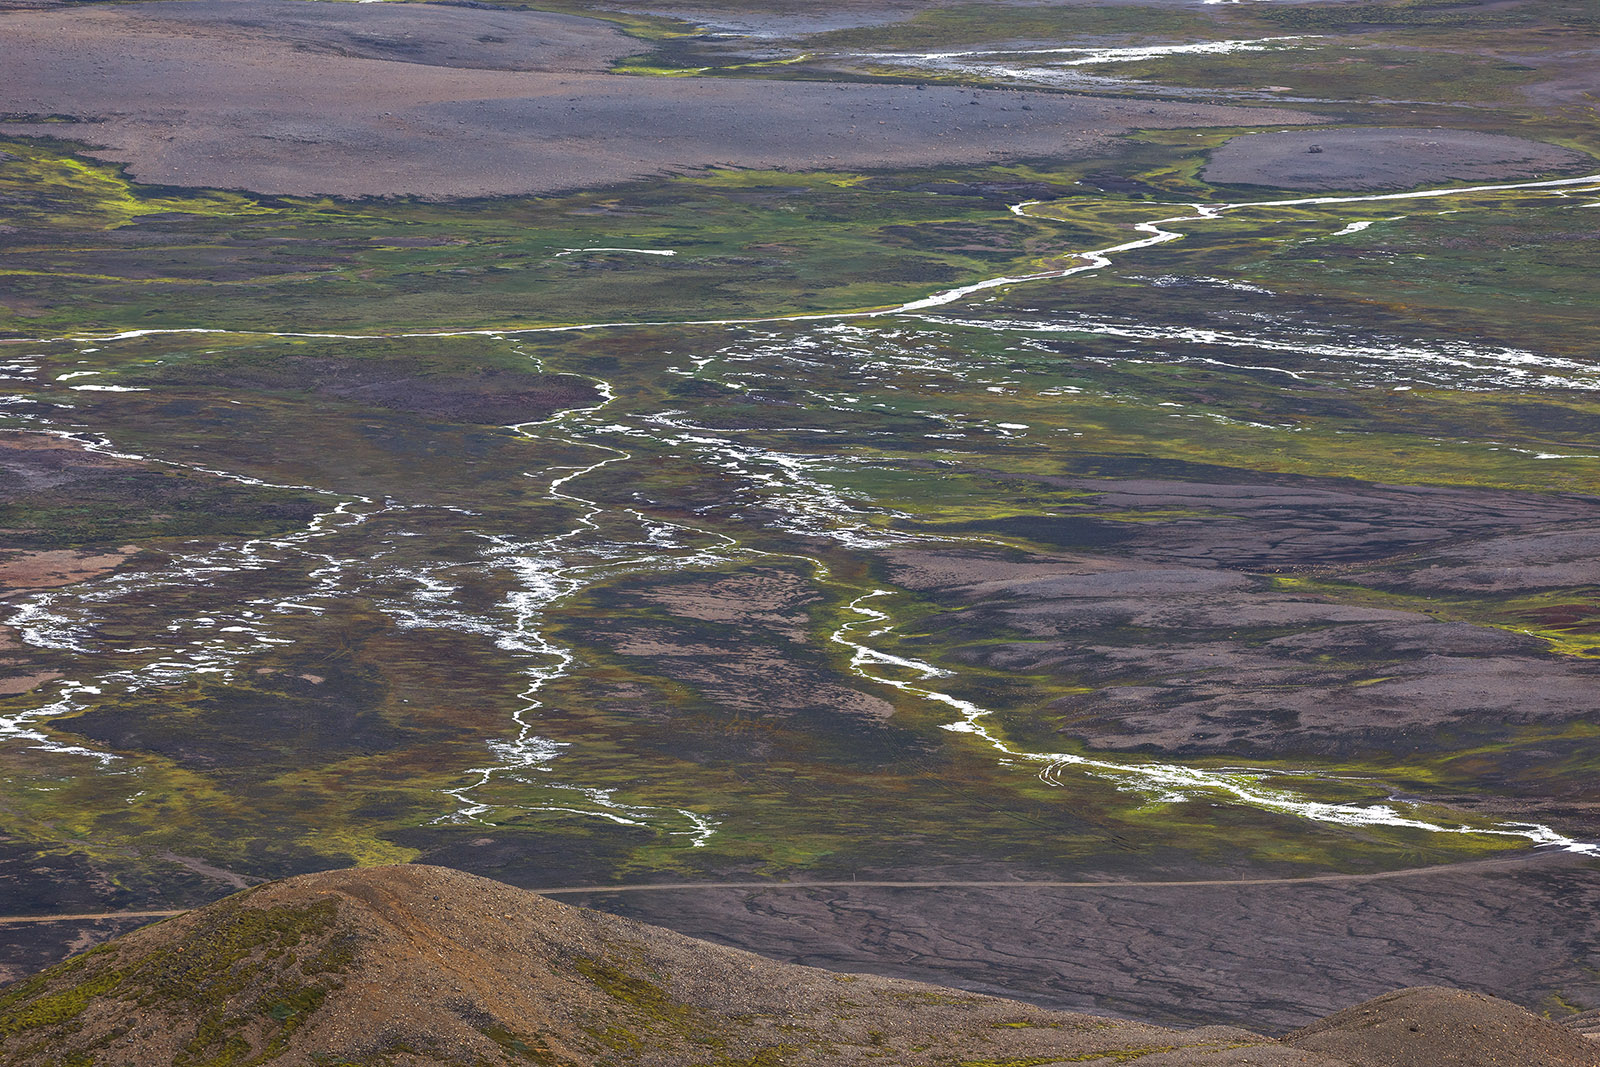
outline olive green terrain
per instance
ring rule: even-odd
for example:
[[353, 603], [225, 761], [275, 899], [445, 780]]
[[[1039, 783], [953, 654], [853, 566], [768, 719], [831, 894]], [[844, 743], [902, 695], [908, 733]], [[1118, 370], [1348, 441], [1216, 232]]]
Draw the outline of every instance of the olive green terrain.
[[[0, 803], [18, 912], [203, 903], [228, 884], [333, 867], [428, 860], [542, 886], [722, 877], [1220, 877], [1380, 871], [1516, 853], [1531, 842], [1508, 824], [1534, 822], [1581, 842], [1600, 838], [1591, 694], [1599, 666], [1600, 396], [1594, 349], [1600, 188], [1443, 191], [1428, 199], [1246, 207], [1199, 219], [1195, 208], [1311, 195], [1204, 182], [1208, 153], [1244, 130], [1143, 131], [1102, 159], [862, 174], [714, 171], [564, 196], [455, 202], [303, 200], [141, 186], [88, 155], [66, 122], [60, 140], [7, 141], [0, 159], [0, 360], [12, 398], [0, 412], [0, 453], [16, 471], [0, 511], [7, 567], [21, 574], [47, 551], [126, 557], [73, 585], [13, 577]], [[682, 76], [973, 78], [842, 60], [841, 54], [1092, 39], [1098, 45], [1318, 34], [1306, 47], [1083, 67], [1121, 92], [1293, 100], [1336, 126], [1436, 124], [1529, 137], [1600, 155], [1593, 101], [1537, 97], [1594, 22], [1575, 5], [1407, 3], [1221, 7], [937, 7], [902, 21], [744, 43], [663, 18], [607, 13], [659, 48], [627, 69]], [[982, 291], [935, 308], [890, 310], [959, 284], [1082, 267], [1083, 253], [1138, 239], [1134, 225], [1172, 218], [1183, 239], [1119, 254], [1104, 268]], [[1307, 803], [1389, 806], [1422, 825], [1342, 824], [1229, 794], [1226, 781]], [[43, 433], [91, 450], [45, 472], [28, 443]], [[1212, 773], [1211, 785], [1161, 786], [1144, 769], [1179, 765]]]

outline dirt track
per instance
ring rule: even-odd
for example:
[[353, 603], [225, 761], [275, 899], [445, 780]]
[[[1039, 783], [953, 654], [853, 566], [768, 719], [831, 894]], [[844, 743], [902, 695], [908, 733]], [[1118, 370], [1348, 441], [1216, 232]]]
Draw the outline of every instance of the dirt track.
[[[753, 881], [650, 883], [532, 888], [527, 891], [547, 896], [651, 892], [734, 890], [780, 891], [785, 890], [808, 891], [823, 888], [887, 888], [909, 890], [957, 889], [1092, 889], [1107, 890], [1327, 884], [1411, 878], [1436, 874], [1515, 869], [1539, 860], [1566, 856], [1562, 852], [1546, 851], [1530, 855], [1367, 873], [1339, 873], [1283, 878], [1128, 881], [988, 880], [826, 880], [791, 882]], [[167, 917], [183, 914], [192, 909], [136, 910], [70, 914], [0, 916], [0, 925], [60, 922], [83, 922]]]
[[[1555, 991], [1576, 1004], [1593, 1003], [1600, 992], [1593, 973], [1600, 888], [1594, 863], [1564, 853], [1538, 852], [1507, 858], [1362, 875], [1321, 875], [1308, 878], [1075, 883], [971, 881], [663, 884], [620, 887], [561, 887], [541, 891], [782, 960], [947, 983], [1047, 1005], [1190, 1023], [1231, 1019], [1291, 1028], [1362, 997], [1406, 985], [1447, 984], [1487, 991], [1514, 988], [1530, 1006]], [[0, 977], [19, 977], [170, 912], [149, 911], [6, 917]]]

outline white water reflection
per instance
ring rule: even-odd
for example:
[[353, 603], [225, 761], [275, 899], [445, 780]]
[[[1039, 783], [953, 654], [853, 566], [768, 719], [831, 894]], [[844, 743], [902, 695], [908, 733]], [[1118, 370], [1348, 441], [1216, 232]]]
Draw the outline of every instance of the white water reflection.
[[1176, 56], [1196, 56], [1246, 54], [1305, 46], [1299, 43], [1319, 38], [1297, 35], [1153, 45], [1017, 47], [946, 51], [849, 53], [821, 58], [973, 78], [988, 82], [1004, 81], [1082, 89], [1123, 87], [1126, 83], [1116, 78], [1088, 74], [1077, 68], [1130, 64]]
[[1326, 371], [1270, 366], [1230, 365], [1237, 369], [1269, 372], [1304, 381], [1321, 373], [1344, 383], [1361, 382], [1360, 371], [1367, 367], [1370, 381], [1388, 383], [1406, 380], [1464, 391], [1545, 388], [1591, 392], [1600, 391], [1600, 364], [1537, 353], [1530, 350], [1460, 341], [1411, 342], [1378, 338], [1360, 342], [1345, 340], [1349, 332], [1298, 326], [1296, 336], [1266, 328], [1254, 332], [1112, 320], [1069, 314], [1052, 321], [936, 316], [926, 317], [929, 323], [1036, 338], [1087, 336], [1182, 346], [1174, 360], [1204, 362], [1195, 349], [1239, 349], [1292, 356], [1311, 364], [1326, 364]]
[[[88, 656], [113, 654], [140, 658], [138, 666], [56, 683], [42, 694], [45, 703], [0, 718], [0, 735], [105, 760], [110, 756], [52, 740], [39, 727], [108, 697], [212, 674], [225, 678], [254, 650], [285, 640], [272, 629], [273, 614], [323, 611], [329, 602], [358, 593], [372, 596], [401, 627], [452, 629], [488, 638], [523, 662], [526, 684], [508, 736], [485, 741], [491, 760], [465, 771], [466, 784], [449, 790], [457, 809], [443, 818], [479, 822], [502, 810], [563, 813], [661, 829], [702, 846], [716, 829], [712, 818], [685, 808], [632, 806], [611, 790], [546, 779], [567, 745], [538, 730], [547, 691], [576, 669], [574, 653], [548, 636], [548, 613], [561, 600], [619, 574], [724, 565], [742, 551], [733, 539], [650, 518], [637, 510], [608, 509], [572, 490], [575, 482], [632, 460], [632, 452], [593, 440], [631, 438], [732, 478], [777, 512], [788, 531], [853, 548], [880, 548], [910, 537], [875, 525], [894, 513], [831, 487], [827, 479], [844, 460], [741, 442], [740, 431], [697, 426], [668, 411], [598, 419], [613, 394], [601, 381], [602, 402], [520, 428], [560, 430], [551, 440], [600, 451], [593, 464], [542, 471], [544, 500], [577, 508], [579, 523], [556, 536], [528, 540], [484, 532], [481, 556], [461, 563], [419, 563], [336, 546], [340, 534], [367, 521], [411, 514], [410, 504], [336, 495], [307, 485], [278, 487], [322, 494], [335, 504], [296, 533], [179, 556], [163, 571], [130, 573], [23, 600], [11, 620], [34, 646]], [[1061, 269], [979, 280], [890, 307], [840, 313], [652, 323], [614, 322], [541, 327], [386, 333], [262, 332], [202, 328], [146, 329], [62, 340], [99, 344], [157, 336], [200, 334], [339, 340], [476, 336], [502, 339], [647, 325], [729, 327], [823, 323], [810, 336], [773, 333], [767, 355], [734, 346], [693, 360], [680, 373], [698, 376], [719, 360], [821, 367], [856, 340], [875, 349], [861, 364], [889, 388], [896, 373], [946, 374], [993, 391], [1015, 384], [1001, 374], [978, 384], [972, 367], [907, 344], [890, 344], [905, 330], [896, 317], [922, 317], [938, 324], [1037, 334], [1084, 332], [1139, 341], [1174, 341], [1211, 348], [1250, 348], [1318, 358], [1440, 368], [1462, 380], [1594, 389], [1592, 367], [1527, 351], [1460, 344], [1353, 344], [1339, 340], [1083, 320], [1055, 323], [938, 318], [927, 314], [983, 292], [1103, 269], [1125, 255], [1183, 238], [1182, 224], [1204, 223], [1247, 208], [1356, 204], [1520, 191], [1596, 190], [1600, 175], [1578, 178], [1389, 194], [1156, 207], [1167, 215], [1131, 225], [1137, 238], [1077, 253], [1074, 265]], [[879, 624], [866, 638], [887, 634], [890, 618], [865, 603], [880, 591], [855, 602], [861, 620], [834, 633], [860, 676], [947, 706], [959, 715], [947, 728], [977, 737], [1011, 760], [1037, 765], [1047, 782], [1071, 768], [1168, 798], [1201, 796], [1327, 823], [1405, 827], [1448, 834], [1489, 833], [1592, 854], [1594, 847], [1533, 824], [1503, 824], [1487, 829], [1430, 822], [1386, 805], [1319, 804], [1261, 784], [1261, 775], [1016, 750], [984, 723], [990, 712], [924, 684], [943, 673], [923, 662], [879, 652], [858, 639], [858, 628]], [[162, 645], [111, 649], [94, 637], [90, 623], [97, 606], [164, 588], [218, 586], [229, 577], [277, 568], [301, 574], [292, 592], [233, 605], [212, 602], [170, 627]], [[455, 570], [469, 567], [511, 578], [512, 589], [493, 617], [459, 608]], [[550, 803], [497, 804], [488, 795], [497, 780], [525, 776], [537, 782]], [[167, 461], [131, 454], [91, 435], [41, 428], [106, 456], [151, 463]], [[843, 391], [810, 396], [824, 408], [857, 412], [861, 400]], [[270, 487], [268, 483], [213, 467], [172, 464], [249, 485]], [[1048, 221], [1029, 201], [1012, 207], [1015, 215]], [[1017, 434], [1025, 424], [996, 424], [996, 433]], [[26, 356], [2, 369], [33, 370]]]
[[[55, 342], [100, 343], [157, 336], [201, 334], [341, 340], [364, 340], [459, 337], [486, 337], [504, 340], [548, 334], [674, 326], [740, 326], [875, 319], [917, 312], [956, 303], [973, 294], [1023, 284], [1062, 279], [1112, 265], [1115, 256], [1181, 239], [1184, 233], [1165, 228], [1187, 222], [1215, 220], [1228, 213], [1253, 208], [1339, 205], [1442, 198], [1525, 191], [1600, 191], [1600, 174], [1569, 178], [1463, 187], [1434, 188], [1398, 193], [1304, 197], [1276, 200], [1186, 205], [1189, 211], [1132, 224], [1129, 228], [1148, 236], [1098, 249], [1062, 253], [1083, 261], [1067, 268], [998, 277], [944, 290], [894, 306], [852, 311], [710, 319], [617, 321], [529, 327], [489, 327], [461, 330], [346, 333], [307, 331], [257, 331], [194, 327], [126, 330], [108, 334], [76, 335], [30, 340], [42, 344]], [[1045, 202], [1030, 199], [1008, 208], [1014, 215], [1053, 222], [1052, 217], [1031, 211]], [[1181, 205], [1150, 205], [1163, 210]]]
[[1446, 824], [1409, 815], [1390, 804], [1359, 805], [1317, 802], [1262, 783], [1272, 772], [1240, 770], [1218, 771], [1126, 758], [1115, 761], [1055, 752], [1037, 752], [1017, 748], [993, 732], [986, 721], [993, 712], [926, 684], [951, 673], [920, 660], [882, 652], [863, 642], [888, 635], [895, 628], [891, 616], [868, 605], [869, 600], [894, 595], [893, 590], [877, 589], [854, 600], [848, 608], [862, 618], [839, 627], [831, 639], [851, 651], [851, 668], [858, 676], [949, 708], [960, 717], [942, 727], [948, 731], [974, 736], [1011, 761], [1039, 766], [1038, 777], [1047, 784], [1060, 785], [1062, 773], [1068, 769], [1101, 778], [1168, 804], [1193, 799], [1217, 800], [1321, 823], [1352, 827], [1391, 827], [1454, 835], [1482, 835], [1526, 840], [1532, 844], [1600, 857], [1600, 844], [1575, 840], [1541, 824], [1516, 822], [1489, 823], [1484, 825]]

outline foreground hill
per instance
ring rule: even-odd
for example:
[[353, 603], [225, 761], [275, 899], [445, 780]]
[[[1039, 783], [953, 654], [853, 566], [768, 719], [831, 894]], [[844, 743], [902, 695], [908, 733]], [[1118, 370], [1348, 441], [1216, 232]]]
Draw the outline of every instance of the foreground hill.
[[1451, 990], [1406, 990], [1360, 1005], [1279, 1041], [1225, 1026], [1183, 1031], [1040, 1008], [918, 983], [781, 964], [612, 916], [567, 906], [499, 883], [441, 868], [404, 866], [314, 874], [259, 887], [172, 920], [141, 929], [7, 989], [0, 997], [0, 1062], [5, 1065], [358, 1064], [712, 1065], [730, 1067], [855, 1063], [1035, 1067], [1056, 1063], [1139, 1063], [1145, 1067], [1253, 1065], [1306, 1067], [1517, 1064], [1521, 1067], [1597, 1067], [1598, 1047], [1567, 1029], [1504, 1002]]

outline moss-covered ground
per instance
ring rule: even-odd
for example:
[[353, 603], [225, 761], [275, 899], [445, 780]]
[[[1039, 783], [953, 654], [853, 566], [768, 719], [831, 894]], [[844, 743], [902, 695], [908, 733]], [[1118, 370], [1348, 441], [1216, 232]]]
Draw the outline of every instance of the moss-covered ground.
[[[545, 883], [739, 872], [766, 875], [943, 867], [1076, 871], [1373, 869], [1430, 863], [1521, 846], [1515, 839], [1317, 823], [1197, 794], [1176, 800], [1070, 772], [1048, 781], [948, 727], [951, 707], [863, 674], [838, 635], [863, 617], [849, 606], [877, 589], [894, 626], [874, 647], [951, 671], [942, 690], [985, 707], [1012, 744], [1079, 756], [1092, 751], [1058, 709], [1102, 683], [1073, 669], [996, 667], [984, 650], [1028, 635], [961, 627], [970, 599], [904, 578], [913, 556], [1114, 565], [1134, 534], [1244, 519], [1224, 501], [1103, 502], [1097, 481], [1150, 478], [1258, 485], [1424, 486], [1473, 500], [1514, 493], [1567, 510], [1524, 531], [1580, 530], [1600, 484], [1600, 413], [1593, 359], [1595, 194], [1525, 190], [1392, 202], [1233, 210], [1096, 272], [998, 290], [913, 315], [706, 324], [880, 309], [978, 279], [1061, 269], [1191, 205], [1291, 195], [1205, 185], [1205, 153], [1237, 130], [1138, 134], [1104, 159], [890, 174], [712, 172], [570, 196], [457, 203], [308, 201], [141, 187], [70, 140], [6, 143], [0, 325], [13, 400], [0, 429], [72, 432], [134, 458], [148, 484], [64, 500], [18, 490], [0, 511], [10, 550], [140, 548], [120, 573], [52, 594], [16, 593], [44, 628], [5, 652], [15, 673], [56, 677], [5, 702], [10, 722], [41, 735], [0, 746], [5, 832], [42, 850], [75, 850], [129, 885], [188, 856], [253, 876], [426, 856]], [[1246, 28], [1331, 35], [1313, 50], [1199, 65], [1191, 58], [1118, 66], [1118, 76], [1207, 89], [1270, 82], [1326, 99], [1397, 100], [1464, 77], [1481, 107], [1456, 122], [1595, 147], [1593, 116], [1534, 112], [1519, 95], [1533, 76], [1493, 58], [1453, 65], [1479, 39], [1437, 4], [1266, 7], [1217, 15], [1104, 9], [945, 7], [888, 28], [840, 30], [805, 47], [903, 49], [1089, 34], [1134, 39], [1231, 36]], [[1585, 708], [1562, 722], [1438, 732], [1403, 754], [1316, 754], [1293, 743], [1250, 762], [1267, 781], [1314, 799], [1366, 803], [1403, 790], [1429, 819], [1479, 819], [1444, 803], [1502, 794], [1538, 813], [1550, 797], [1587, 798], [1597, 767]], [[1598, 649], [1594, 584], [1430, 595], [1328, 572], [1310, 556], [1248, 571], [1287, 596], [1533, 635], [1552, 664], [1589, 661]], [[1533, 3], [1506, 32], [1549, 33], [1561, 11]], [[664, 65], [694, 60], [682, 38], [661, 36]], [[1099, 640], [1132, 649], [1149, 636], [1107, 625]], [[1220, 772], [1235, 760], [1193, 752], [1180, 758]], [[1392, 120], [1399, 106], [1369, 102], [1363, 121]], [[1436, 93], [1405, 115], [1438, 117]], [[1285, 636], [1263, 624], [1240, 644]]]

